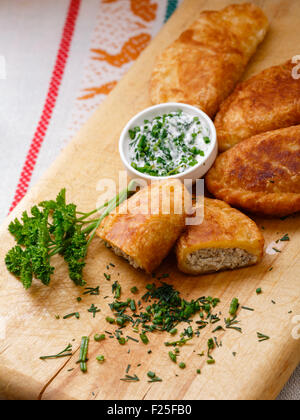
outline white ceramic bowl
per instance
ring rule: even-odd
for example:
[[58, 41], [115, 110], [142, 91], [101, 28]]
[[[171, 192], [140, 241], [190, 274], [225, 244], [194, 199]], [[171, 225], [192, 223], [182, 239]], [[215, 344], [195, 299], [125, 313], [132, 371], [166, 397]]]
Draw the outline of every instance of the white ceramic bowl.
[[[183, 103], [175, 103], [163, 103], [147, 108], [139, 113], [131, 119], [122, 131], [119, 142], [119, 150], [122, 162], [130, 177], [133, 178], [141, 178], [148, 181], [153, 180], [158, 180], [172, 178], [176, 178], [181, 180], [190, 179], [194, 182], [198, 179], [202, 178], [211, 167], [216, 159], [218, 151], [218, 147], [215, 127], [209, 116], [197, 108]], [[188, 169], [184, 172], [178, 174], [167, 176], [153, 176], [137, 171], [132, 167], [128, 156], [130, 139], [129, 134], [129, 130], [137, 126], [143, 125], [145, 119], [150, 120], [157, 116], [169, 113], [169, 112], [178, 111], [178, 108], [194, 117], [196, 116], [205, 121], [209, 128], [211, 142], [206, 155], [204, 159], [196, 165]]]

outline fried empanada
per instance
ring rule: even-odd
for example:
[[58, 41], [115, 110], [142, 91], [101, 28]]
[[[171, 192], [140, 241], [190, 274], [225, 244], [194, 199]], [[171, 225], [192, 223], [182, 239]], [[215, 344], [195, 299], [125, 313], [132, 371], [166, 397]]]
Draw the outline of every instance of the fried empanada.
[[153, 71], [151, 82], [151, 99], [154, 104], [166, 102], [183, 102], [200, 108], [212, 117], [216, 114], [222, 101], [229, 95], [242, 75], [249, 60], [255, 52], [259, 43], [264, 39], [268, 26], [268, 20], [260, 8], [250, 3], [231, 5], [220, 11], [205, 11], [201, 13], [196, 21], [172, 44], [161, 54]]
[[296, 65], [289, 61], [284, 64], [272, 67], [265, 70], [246, 81], [238, 85], [234, 91], [221, 105], [220, 110], [215, 119], [215, 124], [217, 132], [219, 148], [220, 151], [225, 151], [241, 141], [254, 135], [264, 132], [292, 126], [300, 123], [300, 79], [293, 77], [293, 69]]
[[176, 248], [178, 267], [182, 272], [196, 275], [249, 266], [257, 263], [261, 260], [263, 253], [264, 239], [260, 231], [255, 222], [245, 215], [222, 201], [210, 199], [205, 199], [204, 210], [204, 219], [201, 224], [187, 227], [186, 231], [182, 234], [177, 243]]
[[185, 210], [191, 202], [191, 196], [184, 186], [179, 180], [173, 179], [164, 181], [156, 182], [141, 190], [119, 206], [116, 212], [109, 214], [102, 222], [97, 232], [97, 234], [116, 254], [125, 258], [136, 268], [140, 268], [149, 273], [156, 269], [167, 255], [175, 243], [185, 226], [185, 218], [188, 211]]
[[214, 166], [208, 172], [205, 179], [208, 190], [218, 198], [234, 206], [243, 208], [249, 211], [261, 214], [281, 217], [300, 211], [300, 125], [259, 134], [247, 139], [220, 155], [215, 162]]

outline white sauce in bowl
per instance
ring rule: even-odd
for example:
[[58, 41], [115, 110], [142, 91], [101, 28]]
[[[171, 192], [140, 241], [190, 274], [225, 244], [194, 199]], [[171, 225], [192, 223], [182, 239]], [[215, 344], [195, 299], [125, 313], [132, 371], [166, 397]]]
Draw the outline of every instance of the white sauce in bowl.
[[182, 173], [205, 160], [209, 151], [211, 150], [211, 135], [209, 127], [206, 121], [200, 117], [191, 115], [179, 109], [166, 114], [160, 115], [150, 120], [144, 120], [144, 124], [135, 127], [129, 130], [129, 134], [128, 157], [132, 168], [140, 172], [153, 176], [163, 177]]

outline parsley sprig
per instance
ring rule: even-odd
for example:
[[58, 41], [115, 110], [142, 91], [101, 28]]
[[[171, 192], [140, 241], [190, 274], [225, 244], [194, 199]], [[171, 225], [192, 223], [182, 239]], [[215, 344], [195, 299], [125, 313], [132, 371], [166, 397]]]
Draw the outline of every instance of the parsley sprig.
[[[134, 192], [133, 180], [125, 190], [99, 208], [88, 213], [78, 212], [75, 204], [66, 204], [66, 190], [62, 189], [55, 200], [43, 201], [37, 206], [32, 207], [30, 216], [25, 210], [20, 220], [16, 219], [9, 224], [9, 231], [14, 237], [17, 245], [8, 252], [5, 258], [6, 266], [10, 272], [20, 279], [26, 289], [30, 288], [34, 277], [39, 280], [45, 285], [49, 285], [51, 277], [54, 271], [54, 267], [51, 263], [51, 258], [58, 253], [63, 257], [68, 266], [70, 279], [77, 285], [82, 286], [86, 284], [83, 278], [83, 271], [88, 247], [96, 232], [102, 220]], [[90, 219], [90, 217], [102, 210], [101, 216], [97, 219]]]

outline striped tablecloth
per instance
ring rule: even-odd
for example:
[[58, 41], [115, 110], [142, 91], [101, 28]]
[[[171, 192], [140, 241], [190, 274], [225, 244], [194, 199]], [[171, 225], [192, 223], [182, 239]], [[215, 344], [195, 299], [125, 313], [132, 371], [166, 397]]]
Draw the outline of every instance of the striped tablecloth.
[[[170, 16], [182, 0], [0, 0], [0, 89], [1, 93], [0, 108], [1, 121], [0, 128], [0, 222], [20, 200], [31, 186], [37, 181], [94, 110], [105, 98]], [[298, 368], [291, 380], [280, 395], [278, 399], [300, 399], [300, 369]]]

